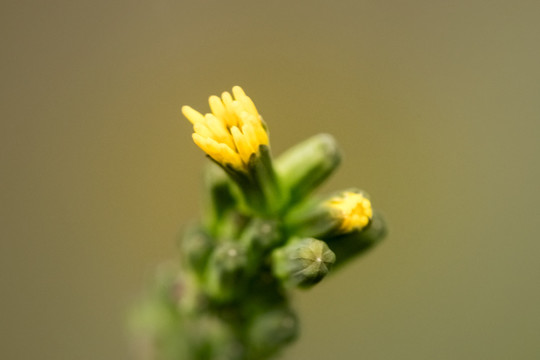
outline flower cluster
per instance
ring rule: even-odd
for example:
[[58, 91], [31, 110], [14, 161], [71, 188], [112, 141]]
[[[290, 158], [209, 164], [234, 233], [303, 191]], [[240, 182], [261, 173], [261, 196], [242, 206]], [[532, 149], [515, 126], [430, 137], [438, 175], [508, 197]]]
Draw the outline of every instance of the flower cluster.
[[223, 92], [221, 98], [212, 95], [209, 99], [210, 108], [212, 112], [203, 115], [189, 106], [183, 106], [182, 111], [185, 117], [193, 124], [194, 132], [192, 136], [195, 143], [213, 159], [224, 166], [230, 166], [237, 170], [246, 171], [251, 157], [258, 154], [260, 145], [268, 145], [268, 136], [263, 121], [251, 99], [245, 94], [241, 87], [235, 86], [233, 90], [234, 99], [229, 92]]
[[336, 141], [328, 134], [317, 135], [291, 148], [275, 159], [271, 155], [267, 128], [254, 103], [237, 85], [232, 92], [209, 98], [211, 112], [204, 115], [188, 106], [182, 108], [183, 115], [193, 124], [193, 140], [212, 161], [208, 165], [205, 184], [206, 201], [202, 219], [186, 231], [181, 241], [181, 265], [161, 276], [158, 288], [148, 307], [154, 315], [145, 317], [146, 326], [153, 329], [153, 340], [160, 344], [159, 359], [205, 359], [262, 360], [272, 357], [297, 337], [298, 319], [290, 304], [291, 289], [312, 287], [341, 265], [372, 247], [386, 235], [386, 226], [380, 214], [372, 209], [372, 204], [366, 193], [356, 189], [348, 189], [326, 196], [317, 196], [313, 193], [338, 167], [341, 157]]

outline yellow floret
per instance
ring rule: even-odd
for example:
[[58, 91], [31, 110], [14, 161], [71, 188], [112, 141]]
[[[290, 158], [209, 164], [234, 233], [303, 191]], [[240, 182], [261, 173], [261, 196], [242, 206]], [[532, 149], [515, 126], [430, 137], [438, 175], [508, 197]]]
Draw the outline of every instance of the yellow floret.
[[221, 97], [210, 95], [209, 102], [211, 113], [203, 115], [189, 106], [182, 106], [182, 113], [193, 125], [194, 129], [193, 140], [201, 149], [215, 160], [223, 165], [229, 165], [238, 170], [246, 171], [250, 157], [254, 154], [258, 155], [260, 145], [268, 145], [268, 136], [261, 117], [252, 101], [238, 85], [232, 88], [233, 97], [229, 92], [224, 92]]
[[344, 234], [355, 230], [360, 230], [366, 226], [370, 221], [373, 215], [373, 212], [370, 200], [360, 193], [348, 191], [331, 199], [327, 204], [330, 208], [334, 210], [336, 215], [341, 220], [340, 229]]

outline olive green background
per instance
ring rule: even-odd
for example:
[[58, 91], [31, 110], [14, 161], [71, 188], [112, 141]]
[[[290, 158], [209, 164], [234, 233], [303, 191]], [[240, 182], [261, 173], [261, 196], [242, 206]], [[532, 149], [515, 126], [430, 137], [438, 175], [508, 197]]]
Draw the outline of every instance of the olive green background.
[[287, 351], [285, 359], [531, 359], [540, 357], [540, 240], [539, 236], [540, 132], [540, 5], [539, 1], [157, 1], [3, 1], [0, 7], [1, 67], [0, 192], [0, 358], [5, 359], [133, 359], [125, 323], [127, 310], [160, 262], [176, 258], [176, 237], [183, 225], [199, 215], [201, 169], [206, 159], [190, 139], [191, 127], [179, 112], [184, 103], [207, 112], [207, 97], [240, 84], [253, 99], [270, 127], [274, 154], [320, 131], [335, 135], [345, 152], [343, 166], [322, 191], [357, 186], [369, 192], [376, 207], [386, 212], [391, 234], [379, 248], [294, 299], [303, 321], [302, 339]]

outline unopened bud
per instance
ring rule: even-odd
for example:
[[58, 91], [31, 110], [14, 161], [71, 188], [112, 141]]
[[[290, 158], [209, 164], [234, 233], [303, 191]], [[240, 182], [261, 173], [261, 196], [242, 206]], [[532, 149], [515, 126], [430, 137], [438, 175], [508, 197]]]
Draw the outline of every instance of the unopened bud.
[[236, 297], [241, 297], [245, 286], [243, 281], [245, 272], [247, 267], [247, 255], [245, 247], [238, 243], [226, 242], [219, 245], [214, 251], [210, 259], [206, 270], [205, 287], [209, 296], [215, 300], [220, 301], [229, 301]]
[[244, 244], [249, 250], [250, 254], [256, 257], [260, 257], [268, 250], [275, 247], [280, 244], [282, 237], [281, 230], [279, 226], [279, 222], [275, 220], [264, 219], [258, 218], [254, 218], [248, 225], [241, 237], [240, 242]]
[[373, 215], [371, 202], [366, 194], [357, 190], [347, 190], [318, 201], [311, 202], [297, 208], [289, 213], [286, 220], [289, 230], [300, 236], [311, 236], [324, 239], [352, 232], [361, 230], [368, 225]]
[[327, 179], [338, 166], [341, 160], [341, 156], [336, 142], [333, 137], [327, 134], [319, 134], [289, 149], [276, 160], [276, 169], [279, 179], [289, 203], [295, 203], [302, 199], [317, 188], [323, 181]]
[[297, 238], [291, 240], [284, 246], [273, 251], [272, 258], [273, 273], [285, 283], [302, 287], [309, 287], [319, 282], [327, 275], [336, 259], [335, 255], [329, 248], [325, 242], [312, 238]]

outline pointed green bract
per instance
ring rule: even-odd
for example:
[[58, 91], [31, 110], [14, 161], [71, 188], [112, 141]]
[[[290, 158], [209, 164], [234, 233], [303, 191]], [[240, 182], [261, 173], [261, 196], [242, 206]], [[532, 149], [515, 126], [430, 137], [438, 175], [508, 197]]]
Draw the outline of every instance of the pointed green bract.
[[387, 236], [388, 231], [384, 217], [376, 211], [372, 220], [366, 228], [346, 234], [326, 239], [327, 242], [336, 254], [337, 259], [336, 266], [341, 266], [347, 262], [363, 254], [375, 246]]
[[206, 270], [204, 283], [206, 292], [210, 298], [218, 302], [226, 302], [234, 300], [243, 295], [246, 290], [243, 279], [247, 270], [248, 260], [248, 255], [245, 247], [238, 243], [232, 242], [224, 242], [216, 247], [208, 263]]
[[230, 179], [220, 166], [212, 162], [205, 167], [204, 180], [204, 201], [203, 216], [206, 227], [211, 235], [215, 235], [221, 232], [219, 227], [223, 225], [228, 214], [236, 210], [237, 204], [237, 199], [234, 193], [233, 186]]
[[337, 144], [335, 140], [331, 135], [325, 134], [319, 134], [289, 149], [276, 160], [276, 170], [283, 190], [286, 198], [289, 204], [294, 204], [303, 200], [328, 178], [337, 168], [341, 161], [341, 155]]

